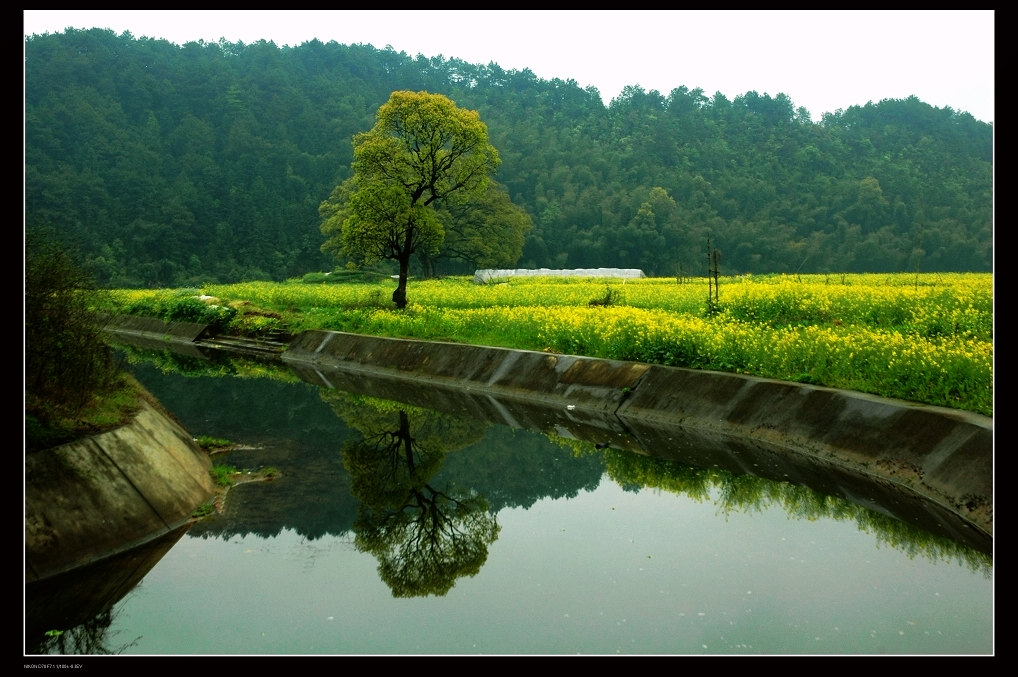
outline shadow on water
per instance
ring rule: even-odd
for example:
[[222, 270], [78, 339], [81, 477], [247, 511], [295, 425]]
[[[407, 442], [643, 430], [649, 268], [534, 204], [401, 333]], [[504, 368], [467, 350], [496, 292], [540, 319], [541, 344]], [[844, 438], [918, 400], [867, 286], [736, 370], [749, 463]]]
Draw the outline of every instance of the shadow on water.
[[[851, 520], [881, 543], [930, 560], [956, 561], [989, 577], [992, 566], [992, 540], [947, 510], [897, 486], [818, 460], [745, 440], [708, 435], [516, 401], [498, 401], [491, 396], [342, 371], [303, 371], [280, 363], [224, 354], [190, 354], [120, 345], [127, 367], [192, 432], [215, 430], [215, 435], [235, 440], [259, 440], [257, 447], [232, 449], [221, 461], [254, 472], [267, 466], [300, 467], [301, 482], [273, 481], [231, 490], [224, 511], [191, 525], [189, 537], [224, 539], [252, 534], [268, 538], [289, 529], [311, 540], [327, 535], [351, 536], [355, 548], [376, 558], [379, 576], [396, 597], [443, 596], [461, 579], [479, 573], [501, 529], [495, 516], [506, 507], [529, 507], [541, 499], [571, 496], [596, 487], [605, 474], [624, 488], [651, 489], [717, 502], [720, 512], [748, 511], [778, 504], [791, 518]], [[32, 653], [117, 653], [117, 642], [104, 636], [116, 604], [181, 537], [183, 531], [124, 562], [108, 562], [26, 591], [26, 642]], [[535, 448], [515, 435], [517, 430], [540, 432], [554, 444]]]

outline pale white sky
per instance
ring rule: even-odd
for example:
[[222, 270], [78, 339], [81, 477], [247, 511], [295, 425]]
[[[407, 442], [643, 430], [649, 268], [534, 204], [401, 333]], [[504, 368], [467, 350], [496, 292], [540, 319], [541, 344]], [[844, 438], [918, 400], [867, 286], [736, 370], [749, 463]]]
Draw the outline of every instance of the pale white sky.
[[607, 103], [630, 84], [667, 95], [677, 86], [700, 87], [708, 97], [719, 91], [730, 99], [750, 91], [773, 96], [783, 93], [818, 120], [823, 113], [889, 98], [902, 99], [914, 94], [925, 103], [971, 113], [977, 120], [994, 121], [995, 14], [993, 10], [264, 10], [23, 10], [25, 34], [58, 33], [67, 28], [106, 28], [140, 37], [163, 38], [177, 44], [198, 40], [252, 43], [262, 39], [293, 47], [314, 38], [346, 44], [370, 44], [382, 50], [388, 45], [409, 55], [441, 56], [482, 64], [493, 62], [508, 70], [530, 69], [541, 79], [573, 79], [582, 87], [595, 86]]

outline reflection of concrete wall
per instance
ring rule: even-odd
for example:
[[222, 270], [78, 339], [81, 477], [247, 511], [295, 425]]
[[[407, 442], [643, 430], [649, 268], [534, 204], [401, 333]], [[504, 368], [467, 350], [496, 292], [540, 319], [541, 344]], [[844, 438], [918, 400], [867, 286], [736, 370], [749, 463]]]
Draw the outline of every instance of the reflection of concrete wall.
[[127, 550], [161, 537], [185, 524], [196, 507], [213, 497], [216, 488], [209, 472], [211, 465], [208, 457], [181, 426], [144, 401], [140, 411], [129, 425], [52, 449], [29, 454], [25, 458], [25, 536], [26, 582], [36, 581]]
[[992, 535], [993, 418], [951, 409], [915, 404], [852, 392], [724, 373], [470, 345], [394, 339], [311, 330], [294, 338], [282, 359], [300, 373], [318, 370], [315, 382], [330, 383], [330, 370], [352, 371], [427, 388], [464, 388], [476, 394], [566, 409], [571, 419], [611, 416], [630, 432], [675, 429], [751, 440], [827, 464], [834, 464], [919, 493]]
[[[991, 537], [993, 529], [993, 418], [972, 413], [876, 397], [860, 393], [725, 373], [471, 345], [385, 338], [311, 330], [295, 338], [281, 358], [307, 381], [325, 386], [368, 393], [453, 413], [483, 414], [479, 418], [544, 430], [563, 427], [619, 448], [664, 446], [683, 437], [737, 439], [792, 454], [805, 462], [833, 466], [871, 478], [892, 489], [900, 487], [923, 496]], [[124, 336], [164, 332], [169, 325], [133, 326], [124, 317], [112, 330]], [[204, 327], [198, 325], [178, 328], [173, 349], [187, 346], [187, 335], [200, 339]]]
[[108, 611], [136, 586], [189, 529], [191, 525], [184, 525], [178, 529], [134, 549], [119, 553], [111, 557], [25, 586], [25, 628], [26, 648], [29, 653], [37, 653], [36, 649], [45, 641], [44, 632], [55, 629], [67, 629], [88, 623], [101, 614]]
[[[989, 536], [993, 534], [993, 419], [973, 413], [883, 398], [868, 394], [732, 374], [654, 366], [617, 411], [620, 418], [644, 440], [662, 430], [683, 428], [728, 435], [792, 451], [824, 465], [857, 470], [887, 486], [908, 488], [963, 518]], [[866, 503], [866, 495], [856, 494], [854, 501]]]

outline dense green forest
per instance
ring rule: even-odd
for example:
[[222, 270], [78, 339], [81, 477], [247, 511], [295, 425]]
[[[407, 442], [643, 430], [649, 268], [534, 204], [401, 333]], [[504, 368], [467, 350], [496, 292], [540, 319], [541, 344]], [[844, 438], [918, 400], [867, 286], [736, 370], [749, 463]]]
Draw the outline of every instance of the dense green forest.
[[[707, 274], [707, 240], [721, 251], [721, 274], [792, 272], [992, 271], [993, 259], [993, 127], [962, 111], [933, 107], [915, 98], [871, 102], [825, 115], [816, 123], [783, 92], [772, 96], [751, 91], [732, 99], [679, 85], [668, 95], [631, 85], [606, 106], [596, 88], [582, 88], [572, 79], [539, 80], [529, 69], [518, 71], [361, 45], [314, 42], [281, 48], [272, 43], [197, 42], [180, 45], [96, 28], [25, 38], [25, 228], [55, 228], [79, 253], [102, 287], [160, 287], [293, 278], [343, 264], [322, 252], [320, 205], [350, 173], [353, 134], [371, 129], [376, 111], [396, 89], [440, 93], [480, 115], [503, 162], [495, 179], [534, 221], [518, 261], [504, 261], [505, 267], [633, 267], [655, 276]], [[471, 273], [476, 262], [462, 254], [431, 262], [438, 273]]]

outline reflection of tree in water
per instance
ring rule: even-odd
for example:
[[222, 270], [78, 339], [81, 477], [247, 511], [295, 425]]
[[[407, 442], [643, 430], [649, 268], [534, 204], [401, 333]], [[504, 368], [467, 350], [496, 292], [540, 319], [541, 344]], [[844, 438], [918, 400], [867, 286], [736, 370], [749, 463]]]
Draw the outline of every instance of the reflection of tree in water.
[[485, 428], [476, 422], [405, 407], [393, 409], [391, 405], [364, 411], [346, 420], [365, 434], [363, 440], [345, 442], [343, 449], [344, 464], [352, 478], [352, 490], [361, 502], [354, 528], [356, 546], [379, 559], [379, 573], [396, 597], [445, 595], [460, 577], [476, 575], [487, 559], [488, 547], [497, 538], [500, 528], [485, 499], [470, 490], [452, 486], [436, 487], [431, 482], [451, 445], [465, 446], [483, 438]]

